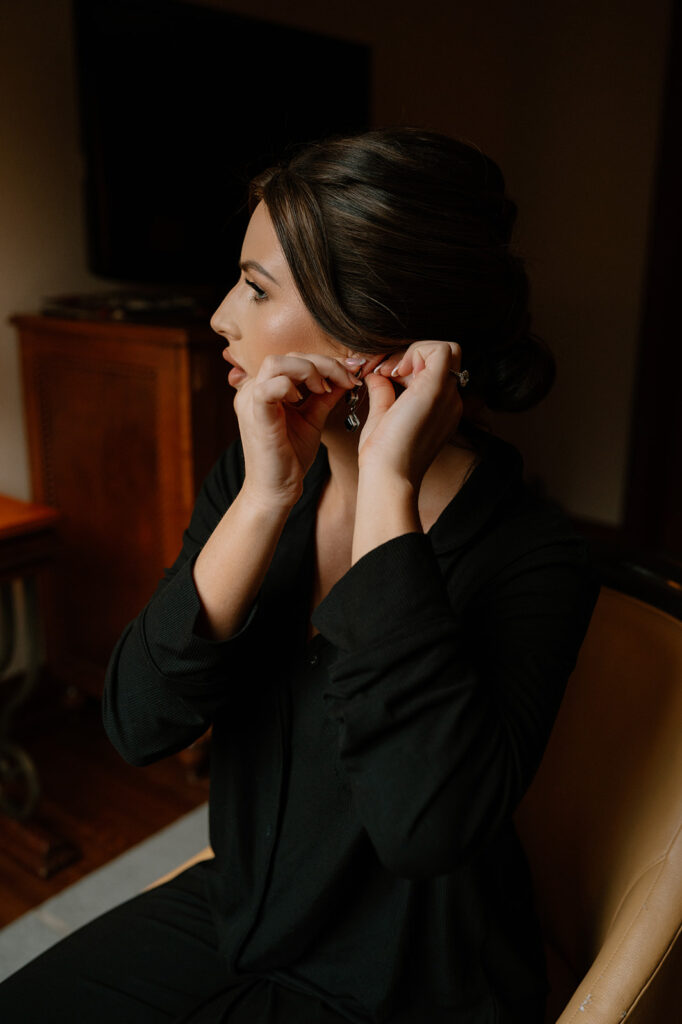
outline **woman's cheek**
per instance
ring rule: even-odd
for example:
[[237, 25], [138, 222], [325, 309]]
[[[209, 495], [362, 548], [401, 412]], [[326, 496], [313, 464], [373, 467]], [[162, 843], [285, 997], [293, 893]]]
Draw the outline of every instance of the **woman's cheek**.
[[302, 328], [301, 318], [287, 311], [282, 311], [269, 315], [266, 327], [267, 335], [273, 348], [282, 354], [292, 350], [301, 350], [300, 340], [305, 333]]

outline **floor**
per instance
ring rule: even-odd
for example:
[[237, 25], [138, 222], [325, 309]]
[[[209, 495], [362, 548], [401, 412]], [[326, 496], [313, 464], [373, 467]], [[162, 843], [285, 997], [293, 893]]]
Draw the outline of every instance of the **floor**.
[[[40, 906], [51, 914], [51, 902], [57, 895], [148, 840], [181, 819], [205, 805], [208, 795], [208, 777], [195, 778], [177, 758], [168, 758], [141, 770], [126, 764], [111, 745], [102, 728], [99, 702], [91, 698], [74, 707], [66, 703], [61, 692], [44, 686], [14, 726], [12, 738], [30, 752], [41, 776], [42, 792], [34, 819], [37, 827], [54, 832], [79, 848], [79, 859], [46, 879], [27, 867], [27, 842], [16, 843], [17, 830], [34, 842], [34, 828], [19, 831], [14, 823], [0, 815], [0, 929]], [[187, 856], [208, 843], [205, 827], [198, 825]], [[185, 845], [179, 841], [177, 852], [170, 847], [170, 865], [185, 859]], [[149, 873], [153, 879], [165, 871], [160, 864]]]
[[135, 895], [164, 874], [172, 870], [208, 844], [207, 805], [204, 804], [161, 831], [22, 916], [0, 931], [0, 982], [68, 933], [126, 899]]

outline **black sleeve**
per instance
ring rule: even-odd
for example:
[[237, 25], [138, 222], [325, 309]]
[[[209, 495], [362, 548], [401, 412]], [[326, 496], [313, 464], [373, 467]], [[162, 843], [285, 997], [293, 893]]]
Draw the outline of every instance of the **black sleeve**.
[[141, 766], [184, 748], [206, 731], [217, 708], [230, 699], [229, 676], [238, 670], [241, 649], [253, 618], [253, 611], [240, 633], [224, 642], [213, 642], [197, 633], [200, 604], [193, 580], [192, 570], [196, 557], [241, 487], [243, 476], [240, 448], [236, 443], [218, 461], [204, 482], [183, 540], [181, 552], [172, 567], [166, 571], [153, 597], [137, 618], [126, 627], [113, 652], [108, 667], [103, 698], [103, 716], [105, 728], [112, 742], [126, 760]]
[[588, 623], [598, 591], [579, 544], [551, 544], [517, 558], [485, 585], [466, 615], [461, 606], [456, 569], [445, 579], [427, 536], [415, 533], [396, 538], [365, 555], [338, 583], [314, 613], [315, 625], [339, 650], [325, 698], [338, 725], [340, 752], [362, 821], [384, 865], [403, 877], [424, 878], [451, 872], [506, 825], [537, 769]]

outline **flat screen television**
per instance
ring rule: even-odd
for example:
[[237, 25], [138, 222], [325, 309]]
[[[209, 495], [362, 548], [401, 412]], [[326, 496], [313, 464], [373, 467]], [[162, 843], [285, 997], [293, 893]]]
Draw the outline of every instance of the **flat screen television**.
[[370, 115], [370, 52], [367, 46], [237, 15], [218, 8], [176, 0], [74, 0], [74, 16], [81, 137], [85, 163], [85, 192], [89, 268], [98, 276], [132, 285], [195, 286], [222, 286], [233, 277], [247, 218], [245, 206], [247, 180], [298, 143], [367, 128]]

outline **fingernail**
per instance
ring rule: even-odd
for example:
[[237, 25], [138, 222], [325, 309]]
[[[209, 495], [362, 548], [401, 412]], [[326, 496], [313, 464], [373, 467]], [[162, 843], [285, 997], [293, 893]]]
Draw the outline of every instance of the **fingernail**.
[[327, 393], [331, 393], [332, 392], [332, 388], [326, 379], [322, 378], [322, 384], [324, 388]]
[[398, 364], [391, 372], [391, 377], [395, 377], [399, 376], [398, 370], [400, 364]]
[[351, 357], [344, 359], [344, 364], [349, 367], [356, 368], [364, 365], [368, 360], [364, 357], [359, 356], [357, 357]]
[[298, 397], [298, 401], [303, 401], [303, 396], [299, 389], [295, 387], [295, 392]]

